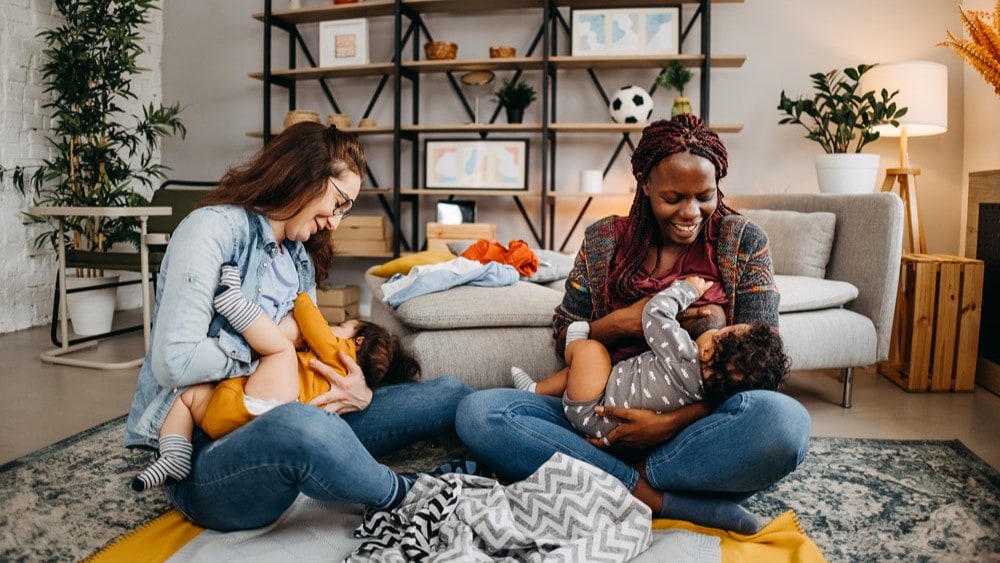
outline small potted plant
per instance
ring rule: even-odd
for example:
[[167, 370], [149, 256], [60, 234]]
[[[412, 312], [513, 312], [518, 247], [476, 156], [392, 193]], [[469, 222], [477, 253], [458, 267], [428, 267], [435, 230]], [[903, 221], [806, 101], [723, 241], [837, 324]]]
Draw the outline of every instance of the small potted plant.
[[[826, 154], [818, 156], [816, 162], [821, 191], [832, 193], [851, 191], [869, 192], [873, 189], [879, 161], [879, 155], [861, 154], [861, 148], [880, 137], [879, 132], [874, 130], [874, 126], [885, 123], [899, 124], [898, 119], [907, 113], [907, 107], [899, 107], [892, 101], [898, 92], [880, 91], [858, 92], [860, 77], [876, 65], [863, 64], [853, 67], [810, 75], [815, 92], [812, 98], [802, 97], [793, 100], [782, 90], [777, 108], [785, 115], [778, 123], [799, 125], [807, 130], [806, 138], [818, 143]], [[840, 169], [847, 171], [846, 176], [839, 174]]]
[[684, 96], [684, 88], [693, 76], [692, 71], [684, 66], [679, 62], [675, 60], [662, 69], [656, 80], [656, 85], [668, 89], [677, 91], [678, 95], [674, 99], [671, 111], [671, 116], [675, 116], [679, 114], [689, 114], [693, 112], [688, 98]]
[[506, 112], [508, 123], [522, 123], [524, 109], [532, 103], [536, 98], [536, 90], [529, 84], [523, 80], [506, 78], [498, 89], [494, 91], [494, 95], [500, 105], [504, 107]]

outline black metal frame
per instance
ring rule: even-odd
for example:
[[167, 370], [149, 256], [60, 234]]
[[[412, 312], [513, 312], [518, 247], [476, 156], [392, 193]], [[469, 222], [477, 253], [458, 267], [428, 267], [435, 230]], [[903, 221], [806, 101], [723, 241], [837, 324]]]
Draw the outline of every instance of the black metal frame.
[[[362, 116], [367, 118], [390, 79], [395, 97], [393, 103], [393, 150], [394, 158], [391, 202], [382, 194], [378, 194], [379, 201], [394, 227], [393, 256], [421, 247], [419, 229], [420, 195], [400, 193], [403, 174], [401, 164], [403, 141], [411, 143], [410, 182], [415, 187], [419, 185], [421, 166], [419, 151], [415, 149], [421, 137], [420, 133], [402, 129], [403, 79], [410, 82], [411, 115], [415, 123], [419, 123], [420, 73], [405, 68], [402, 64], [404, 49], [410, 47], [412, 60], [420, 60], [422, 39], [434, 40], [420, 13], [400, 0], [395, 0], [393, 69], [391, 75], [384, 74], [376, 87]], [[556, 116], [556, 71], [550, 63], [551, 56], [558, 52], [558, 38], [560, 29], [568, 36], [571, 27], [554, 0], [546, 0], [543, 4], [542, 22], [526, 53], [530, 57], [541, 45], [542, 59], [542, 115], [540, 161], [542, 179], [538, 220], [535, 221], [519, 195], [511, 196], [537, 244], [542, 247], [555, 248], [555, 225], [556, 201], [548, 203], [548, 194], [556, 184], [556, 134], [549, 126]], [[272, 18], [272, 0], [264, 0], [263, 99], [264, 143], [271, 139], [271, 86], [276, 85], [288, 89], [289, 110], [295, 109], [296, 81], [273, 77], [270, 61], [273, 26], [288, 32], [289, 69], [296, 69], [297, 53], [301, 51], [310, 65], [316, 67], [316, 62], [295, 26]], [[680, 23], [684, 23], [685, 5], [694, 3], [697, 7], [678, 38], [681, 53], [685, 41], [696, 24], [700, 23], [702, 61], [700, 67], [700, 116], [705, 122], [709, 121], [711, 53], [711, 0], [697, 0], [679, 4]], [[635, 145], [629, 132], [624, 132], [604, 167], [605, 176], [626, 147], [634, 151]], [[454, 74], [450, 71], [445, 73], [452, 89], [468, 116], [474, 118], [475, 112]], [[559, 247], [564, 250], [593, 200], [587, 197]], [[594, 68], [586, 70], [592, 84], [606, 104], [611, 102]], [[319, 82], [334, 111], [339, 112], [339, 106], [325, 79], [319, 78]], [[404, 202], [410, 205], [409, 241], [401, 228]], [[495, 123], [501, 110], [498, 105], [487, 123]], [[380, 185], [369, 169], [367, 174], [375, 187]], [[479, 136], [484, 139], [491, 133], [480, 130]], [[519, 78], [524, 70], [516, 70], [513, 78]], [[648, 92], [656, 91], [655, 81]]]

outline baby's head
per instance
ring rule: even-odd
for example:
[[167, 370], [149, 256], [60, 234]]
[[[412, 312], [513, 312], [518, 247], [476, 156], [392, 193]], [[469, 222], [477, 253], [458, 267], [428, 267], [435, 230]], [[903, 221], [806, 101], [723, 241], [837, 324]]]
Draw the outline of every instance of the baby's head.
[[789, 370], [790, 361], [785, 352], [779, 333], [771, 327], [763, 324], [739, 324], [707, 331], [696, 339], [701, 363], [705, 400], [719, 404], [738, 392], [753, 389], [776, 390]]
[[404, 348], [398, 338], [382, 327], [370, 322], [352, 319], [331, 328], [336, 336], [343, 338], [354, 338], [357, 352], [357, 362], [362, 369], [368, 386], [373, 389], [379, 386], [416, 380], [420, 373], [420, 364], [412, 354]]

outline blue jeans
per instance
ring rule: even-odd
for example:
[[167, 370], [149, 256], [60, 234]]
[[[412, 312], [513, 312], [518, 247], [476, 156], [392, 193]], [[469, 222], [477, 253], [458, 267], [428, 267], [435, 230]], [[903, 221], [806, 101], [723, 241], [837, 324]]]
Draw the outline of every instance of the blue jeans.
[[292, 403], [279, 406], [255, 419], [245, 426], [214, 442], [198, 430], [195, 435], [192, 471], [186, 479], [165, 488], [174, 505], [192, 521], [201, 526], [222, 531], [257, 528], [271, 523], [289, 508], [300, 492], [312, 498], [329, 502], [384, 506], [396, 493], [397, 481], [392, 470], [373, 459], [415, 441], [434, 437], [453, 429], [457, 404], [473, 390], [450, 376], [431, 380], [376, 388], [371, 405], [363, 411], [339, 416], [310, 405]]
[[[772, 391], [748, 391], [733, 396], [708, 416], [692, 424], [671, 440], [644, 453], [647, 479], [654, 488], [662, 491], [696, 493], [741, 500], [769, 486], [794, 470], [804, 458], [808, 448], [811, 423], [806, 409], [791, 397]], [[557, 451], [585, 461], [616, 477], [632, 491], [640, 475], [631, 465], [606, 451], [591, 445], [573, 428], [563, 414], [561, 399], [510, 389], [490, 389], [473, 393], [460, 402], [455, 428], [463, 443], [476, 457], [503, 477], [512, 481], [525, 479]]]

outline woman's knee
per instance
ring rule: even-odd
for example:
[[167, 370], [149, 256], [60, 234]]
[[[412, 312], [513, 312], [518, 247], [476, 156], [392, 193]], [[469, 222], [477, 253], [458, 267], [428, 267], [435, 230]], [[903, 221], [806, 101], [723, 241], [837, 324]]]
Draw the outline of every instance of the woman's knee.
[[807, 410], [799, 402], [787, 395], [772, 391], [750, 391], [739, 395], [744, 395], [747, 402], [744, 424], [757, 429], [755, 438], [764, 452], [774, 460], [784, 460], [784, 470], [791, 473], [804, 459], [807, 453], [811, 430], [811, 420]]
[[260, 416], [251, 424], [255, 439], [261, 444], [267, 444], [273, 455], [289, 461], [306, 459], [315, 456], [333, 455], [342, 449], [334, 446], [343, 441], [347, 434], [353, 434], [351, 427], [338, 416], [334, 416], [315, 406], [295, 402], [283, 404]]
[[513, 390], [507, 389], [486, 389], [473, 392], [464, 397], [459, 404], [456, 413], [456, 431], [463, 439], [477, 436], [496, 428], [497, 422], [502, 417], [505, 406], [511, 404], [504, 397]]
[[426, 390], [435, 400], [453, 403], [457, 405], [461, 401], [467, 396], [474, 392], [474, 389], [453, 376], [441, 376], [435, 378], [423, 381], [424, 385], [428, 386]]

